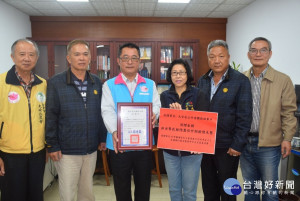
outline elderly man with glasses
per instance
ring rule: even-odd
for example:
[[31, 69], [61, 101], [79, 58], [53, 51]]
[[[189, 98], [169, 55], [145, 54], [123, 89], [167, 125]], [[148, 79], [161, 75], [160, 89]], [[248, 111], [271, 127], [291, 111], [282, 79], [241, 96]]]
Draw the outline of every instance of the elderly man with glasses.
[[151, 150], [140, 150], [119, 152], [117, 148], [117, 144], [118, 140], [117, 133], [120, 132], [117, 128], [117, 103], [122, 102], [138, 102], [153, 103], [153, 109], [152, 124], [159, 115], [160, 101], [159, 96], [155, 84], [152, 80], [145, 78], [138, 74], [140, 59], [140, 50], [138, 46], [132, 43], [128, 43], [121, 46], [119, 50], [117, 62], [119, 63], [121, 73], [117, 76], [105, 82], [103, 86], [103, 92], [101, 109], [104, 122], [108, 131], [107, 138], [107, 146], [110, 156], [114, 182], [114, 187], [117, 201], [132, 201], [131, 192], [131, 173], [133, 173], [135, 186], [134, 199], [136, 201], [145, 201], [149, 200], [150, 196], [151, 177], [152, 157]]
[[271, 47], [271, 43], [267, 38], [259, 37], [252, 40], [249, 45], [248, 57], [253, 67], [244, 73], [250, 79], [252, 91], [253, 103], [252, 122], [250, 131], [248, 134], [247, 146], [243, 151], [241, 157], [241, 164], [242, 174], [246, 184], [250, 184], [251, 189], [245, 190], [245, 201], [260, 201], [260, 188], [257, 187], [257, 184], [262, 187], [262, 201], [278, 201], [278, 186], [276, 189], [276, 182], [278, 182], [278, 170], [279, 162], [281, 157], [286, 158], [291, 152], [291, 140], [296, 131], [296, 125], [297, 121], [294, 115], [297, 108], [296, 103], [296, 97], [294, 87], [290, 78], [286, 75], [272, 68], [268, 62], [272, 55]]

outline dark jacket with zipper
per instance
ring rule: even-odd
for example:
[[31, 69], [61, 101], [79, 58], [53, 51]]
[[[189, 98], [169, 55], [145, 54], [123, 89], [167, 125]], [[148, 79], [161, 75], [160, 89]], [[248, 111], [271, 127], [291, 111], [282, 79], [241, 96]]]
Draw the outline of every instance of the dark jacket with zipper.
[[101, 114], [101, 107], [102, 85], [100, 80], [98, 77], [87, 72], [87, 79], [88, 83], [86, 99], [86, 103], [85, 104], [79, 91], [72, 78], [70, 69], [67, 70], [55, 76], [49, 80], [47, 90], [46, 113], [46, 143], [49, 152], [61, 151], [62, 154], [73, 155], [82, 155], [89, 154], [97, 150], [99, 143], [106, 141], [106, 131]]
[[[212, 98], [210, 102], [209, 111], [218, 113], [217, 135], [216, 138], [216, 148], [231, 148], [237, 151], [241, 152], [243, 148], [246, 143], [248, 133], [250, 129], [252, 120], [252, 95], [250, 81], [246, 76], [239, 72], [233, 69], [229, 66], [228, 72], [225, 78], [219, 86], [216, 92]], [[211, 90], [211, 79], [209, 75], [211, 70], [199, 79], [197, 87], [201, 88], [205, 93], [209, 95], [208, 98], [210, 98]]]
[[[191, 86], [188, 86], [186, 90], [182, 93], [180, 99], [179, 96], [175, 91], [175, 87], [172, 85], [169, 90], [164, 91], [160, 96], [160, 97], [162, 108], [169, 108], [169, 104], [175, 103], [176, 102], [180, 104], [183, 110], [190, 110], [207, 111], [209, 108], [209, 101], [203, 91]], [[164, 149], [164, 151], [172, 155], [177, 156], [186, 156], [191, 155], [191, 153], [186, 151], [181, 151]]]

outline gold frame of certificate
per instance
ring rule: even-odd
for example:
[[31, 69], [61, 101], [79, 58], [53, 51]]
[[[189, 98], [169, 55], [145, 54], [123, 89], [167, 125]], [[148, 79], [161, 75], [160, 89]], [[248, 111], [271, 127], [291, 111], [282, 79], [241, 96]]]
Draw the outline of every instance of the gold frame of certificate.
[[118, 135], [118, 140], [117, 146], [118, 150], [151, 150], [153, 142], [152, 123], [152, 103], [117, 103], [118, 115], [117, 123]]

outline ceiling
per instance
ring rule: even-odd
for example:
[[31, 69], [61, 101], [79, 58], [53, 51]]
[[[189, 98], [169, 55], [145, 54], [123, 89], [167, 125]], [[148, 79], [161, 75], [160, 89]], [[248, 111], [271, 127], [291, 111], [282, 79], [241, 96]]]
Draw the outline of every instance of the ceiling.
[[55, 0], [2, 0], [2, 1], [31, 16], [121, 16], [144, 17], [190, 17], [213, 18], [227, 18], [245, 7], [256, 0], [192, 0], [187, 4], [182, 4], [178, 3], [174, 4], [166, 3], [157, 3], [158, 0], [91, 0], [88, 2], [58, 2]]

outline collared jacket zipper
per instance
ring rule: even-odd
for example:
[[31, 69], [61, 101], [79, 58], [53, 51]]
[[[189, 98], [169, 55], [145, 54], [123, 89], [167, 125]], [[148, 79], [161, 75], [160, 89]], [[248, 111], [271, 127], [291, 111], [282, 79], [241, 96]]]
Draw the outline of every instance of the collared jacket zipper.
[[[88, 131], [88, 112], [87, 108], [88, 94], [88, 90], [86, 92], [86, 102], [84, 102], [83, 98], [77, 86], [73, 83], [72, 84], [75, 88], [75, 89], [78, 93], [84, 105], [86, 117], [86, 138], [87, 136], [86, 143], [86, 153], [87, 155], [89, 150], [87, 149], [89, 148], [88, 145], [88, 136], [89, 138]], [[90, 84], [88, 83], [87, 88], [87, 89], [90, 87], [92, 87], [88, 85]], [[87, 81], [88, 82], [88, 79]]]
[[32, 122], [31, 111], [31, 107], [30, 96], [28, 99], [29, 116], [30, 130], [30, 139], [31, 149], [31, 153], [33, 153], [33, 146], [32, 137], [33, 139], [32, 134]]
[[2, 136], [2, 132], [4, 124], [4, 122], [1, 123], [0, 134], [0, 139]]
[[[86, 119], [86, 133], [87, 137], [86, 144], [87, 142], [86, 147], [87, 147], [86, 154], [88, 154], [88, 140], [89, 136], [88, 133], [89, 135], [88, 130], [88, 113], [87, 106], [88, 96], [88, 92], [87, 90], [86, 102], [84, 103], [85, 107]], [[81, 96], [82, 100], [83, 102], [83, 99]]]

